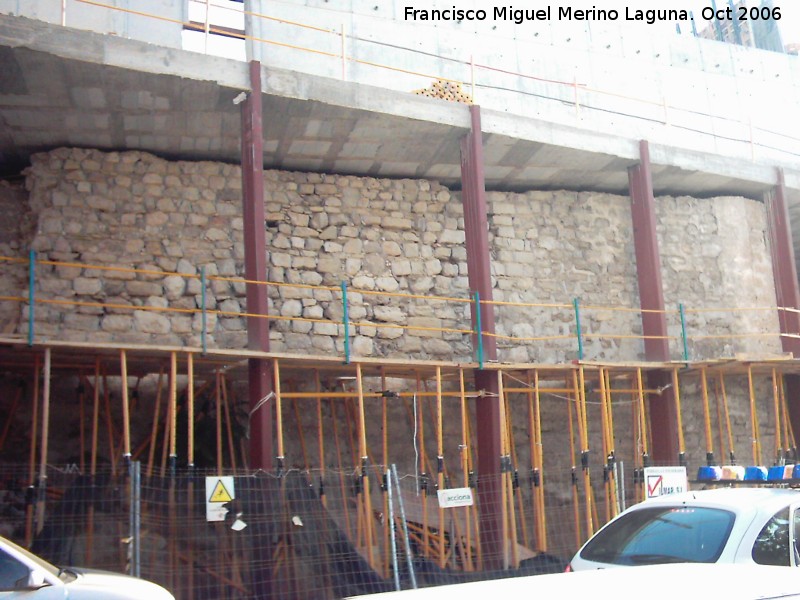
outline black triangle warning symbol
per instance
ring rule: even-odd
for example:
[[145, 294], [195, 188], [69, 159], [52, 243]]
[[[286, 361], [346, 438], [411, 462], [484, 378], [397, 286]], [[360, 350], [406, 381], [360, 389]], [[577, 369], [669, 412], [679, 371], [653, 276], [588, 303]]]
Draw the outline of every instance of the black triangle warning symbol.
[[208, 502], [217, 502], [221, 503], [233, 501], [233, 498], [224, 485], [221, 480], [218, 480], [210, 497]]

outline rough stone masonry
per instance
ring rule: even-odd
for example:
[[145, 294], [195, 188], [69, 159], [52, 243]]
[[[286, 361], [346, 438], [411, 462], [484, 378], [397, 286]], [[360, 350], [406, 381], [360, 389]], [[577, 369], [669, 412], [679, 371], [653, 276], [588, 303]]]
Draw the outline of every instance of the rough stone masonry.
[[[209, 348], [242, 348], [246, 345], [240, 167], [214, 162], [171, 162], [140, 151], [120, 153], [63, 148], [36, 155], [27, 173], [30, 215], [38, 225], [14, 244], [19, 255], [35, 248], [39, 259], [86, 264], [81, 266], [38, 266], [36, 280], [38, 297], [88, 303], [80, 306], [37, 306], [35, 334], [74, 341], [135, 342], [199, 346], [201, 329], [201, 267], [207, 275], [206, 300]], [[466, 361], [473, 359], [463, 213], [459, 195], [433, 181], [388, 179], [269, 170], [265, 172], [266, 232], [270, 287], [271, 345], [275, 351], [328, 354], [345, 352], [341, 283], [346, 282], [352, 355]], [[525, 193], [488, 192], [491, 261], [498, 337], [501, 361], [561, 362], [576, 357], [574, 298], [580, 301], [586, 358], [630, 361], [642, 357], [641, 329], [628, 197], [589, 192], [532, 191]], [[681, 358], [679, 304], [684, 303], [693, 359], [745, 353], [780, 352], [777, 315], [762, 309], [776, 305], [763, 203], [741, 198], [658, 198], [658, 231], [673, 358]], [[26, 311], [16, 311], [3, 328], [27, 332]], [[767, 334], [760, 337], [703, 338], [691, 336], [754, 333]], [[124, 272], [91, 267], [123, 267]]]

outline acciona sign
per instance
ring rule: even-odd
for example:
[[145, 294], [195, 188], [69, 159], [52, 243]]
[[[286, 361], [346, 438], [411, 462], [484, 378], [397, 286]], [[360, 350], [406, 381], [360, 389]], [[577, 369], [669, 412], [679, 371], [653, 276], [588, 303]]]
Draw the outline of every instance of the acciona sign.
[[439, 506], [442, 508], [451, 508], [469, 506], [473, 506], [473, 497], [471, 488], [467, 487], [465, 488], [455, 488], [443, 490], [438, 490], [437, 495], [438, 493]]

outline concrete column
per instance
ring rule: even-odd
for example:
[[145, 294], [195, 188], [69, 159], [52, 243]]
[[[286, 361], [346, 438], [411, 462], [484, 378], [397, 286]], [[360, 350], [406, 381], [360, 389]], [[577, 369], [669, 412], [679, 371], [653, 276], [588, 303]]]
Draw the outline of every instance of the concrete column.
[[[478, 484], [477, 492], [480, 510], [481, 548], [485, 569], [503, 569], [505, 558], [502, 539], [503, 523], [501, 460], [501, 431], [498, 381], [496, 372], [476, 368], [474, 373], [476, 389], [484, 393], [476, 401], [477, 422]], [[490, 301], [492, 297], [485, 188], [480, 111], [479, 106], [470, 106], [471, 130], [461, 141], [462, 200], [464, 207], [465, 230], [469, 285], [470, 289], [479, 293], [481, 301]], [[484, 332], [494, 333], [495, 325], [493, 305], [481, 304], [481, 324]], [[483, 341], [484, 360], [493, 361], [498, 360], [495, 337], [485, 337]], [[474, 305], [472, 315], [473, 329], [478, 321]]]
[[[267, 254], [265, 236], [265, 216], [263, 182], [263, 148], [261, 82], [261, 64], [253, 60], [249, 65], [251, 85], [251, 91], [241, 105], [242, 141], [241, 155], [242, 165], [245, 277], [249, 281], [267, 281]], [[272, 416], [272, 402], [259, 403], [272, 392], [271, 373], [267, 360], [252, 357], [249, 361], [249, 402], [251, 410], [259, 407], [250, 417], [250, 468], [269, 470], [273, 455]], [[247, 316], [248, 349], [269, 352], [269, 322], [267, 318], [256, 316]], [[267, 286], [248, 282], [246, 286], [247, 313], [253, 315], [268, 315]]]
[[[670, 360], [669, 345], [664, 302], [660, 255], [656, 230], [655, 205], [652, 183], [648, 142], [643, 140], [640, 144], [640, 163], [629, 168], [629, 182], [638, 286], [639, 290], [646, 360], [661, 362]], [[674, 462], [677, 452], [677, 411], [674, 392], [670, 386], [671, 376], [668, 371], [649, 371], [646, 375], [648, 389], [664, 389], [660, 395], [651, 395], [649, 399], [650, 417], [653, 427], [651, 455], [656, 462], [662, 464]]]
[[[786, 200], [786, 192], [783, 171], [778, 169], [776, 186], [763, 196], [767, 213], [769, 236], [777, 303], [779, 307], [796, 309], [800, 308], [800, 295], [790, 222]], [[788, 374], [785, 378], [790, 419], [796, 437], [800, 433], [800, 377]], [[781, 334], [800, 335], [800, 317], [797, 313], [780, 310], [778, 314]], [[800, 357], [800, 339], [781, 336], [782, 351], [791, 353], [796, 358]]]
[[261, 0], [244, 0], [245, 20], [245, 37], [246, 59], [249, 61], [254, 61], [263, 62], [263, 42], [253, 41], [265, 38], [264, 31], [264, 18], [251, 15], [258, 14], [266, 14]]

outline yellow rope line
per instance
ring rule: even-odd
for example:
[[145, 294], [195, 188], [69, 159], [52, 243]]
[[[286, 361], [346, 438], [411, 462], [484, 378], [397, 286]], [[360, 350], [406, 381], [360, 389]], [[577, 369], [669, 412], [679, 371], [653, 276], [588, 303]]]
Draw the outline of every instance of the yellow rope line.
[[414, 299], [434, 299], [440, 301], [444, 301], [464, 303], [472, 303], [472, 299], [451, 297], [428, 296], [417, 294], [410, 294], [398, 292], [385, 292], [370, 290], [365, 290], [354, 288], [348, 288], [348, 292], [352, 291], [364, 295], [376, 295], [392, 297], [400, 297]]
[[16, 257], [4, 256], [0, 256], [0, 261], [13, 262], [25, 263], [29, 261], [29, 259], [25, 258]]
[[119, 304], [107, 303], [109, 304], [94, 302], [35, 298], [35, 304], [45, 304], [79, 306], [102, 308], [109, 308], [133, 310], [138, 310], [162, 312], [193, 313], [192, 314], [203, 312], [201, 309], [189, 309], [153, 306], [140, 306]]
[[568, 335], [553, 336], [531, 337], [518, 337], [486, 332], [482, 332], [483, 337], [489, 337], [506, 340], [517, 341], [550, 341], [557, 340], [574, 339], [576, 336]]
[[588, 333], [581, 336], [585, 339], [593, 338], [594, 339], [655, 339], [678, 340], [683, 338], [676, 336], [670, 336], [666, 335], [662, 336], [658, 335], [635, 335], [631, 334], [629, 335], [621, 334], [617, 335], [603, 334], [596, 334]]
[[679, 310], [669, 309], [647, 309], [627, 307], [613, 307], [603, 306], [587, 305], [585, 306], [581, 306], [581, 310], [612, 311], [627, 312], [647, 314], [678, 314]]
[[118, 272], [137, 273], [162, 276], [175, 276], [191, 278], [200, 278], [200, 275], [144, 269], [139, 269], [131, 267], [117, 267], [89, 264], [47, 260], [37, 260], [35, 264], [54, 266], [60, 266], [85, 269], [90, 270], [116, 271]]
[[421, 331], [430, 331], [450, 333], [468, 334], [475, 333], [473, 330], [467, 329], [443, 328], [438, 328], [419, 326], [393, 324], [385, 323], [379, 324], [368, 322], [350, 322], [349, 324], [356, 327], [365, 327], [386, 328]]
[[557, 308], [572, 309], [574, 305], [570, 304], [526, 303], [522, 303], [506, 301], [485, 300], [481, 300], [481, 304], [501, 306], [526, 307], [545, 308]]
[[27, 300], [27, 299], [23, 297], [9, 296], [0, 296], [0, 301], [16, 301], [23, 302]]

